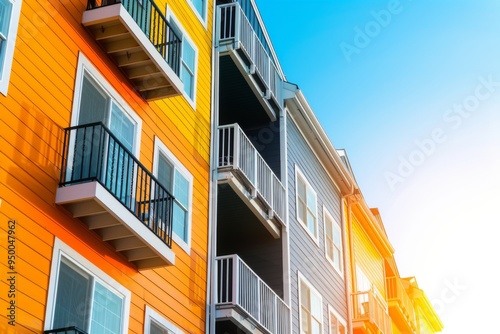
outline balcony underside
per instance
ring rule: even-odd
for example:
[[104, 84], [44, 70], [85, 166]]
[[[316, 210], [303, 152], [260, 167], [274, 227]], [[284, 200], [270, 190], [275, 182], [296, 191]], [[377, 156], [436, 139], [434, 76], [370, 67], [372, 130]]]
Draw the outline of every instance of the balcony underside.
[[255, 125], [265, 124], [271, 121], [276, 121], [279, 115], [280, 107], [273, 99], [266, 98], [266, 91], [256, 78], [252, 73], [251, 69], [245, 59], [238, 50], [229, 48], [225, 51], [219, 53], [220, 69], [220, 81], [221, 101], [220, 109], [223, 110], [227, 109], [232, 111], [237, 110], [239, 115], [230, 115], [236, 117], [242, 117], [246, 119], [235, 119], [221, 120], [221, 124], [229, 124], [233, 123], [248, 124], [256, 123]]
[[411, 320], [409, 320], [409, 316], [404, 311], [397, 300], [390, 300], [388, 303], [390, 317], [396, 324], [399, 329], [404, 333], [414, 333], [416, 329], [415, 326]]
[[357, 320], [352, 322], [353, 332], [355, 334], [375, 334], [379, 333], [379, 331], [376, 325], [372, 323], [368, 320], [363, 321], [361, 320]]
[[270, 333], [266, 330], [244, 312], [240, 310], [237, 306], [217, 306], [216, 315], [217, 327], [222, 330], [216, 332], [221, 333], [239, 333], [241, 332], [249, 334], [263, 334]]
[[272, 209], [267, 206], [259, 197], [255, 195], [255, 191], [248, 185], [236, 170], [229, 170], [227, 171], [220, 171], [218, 174], [218, 183], [221, 185], [227, 184], [232, 188], [234, 192], [253, 213], [255, 216], [272, 236], [277, 239], [281, 237], [281, 231], [282, 225], [278, 219], [277, 216], [272, 213]]
[[172, 250], [155, 235], [149, 228], [127, 209], [110, 193], [99, 182], [90, 182], [58, 188], [56, 195], [56, 204], [62, 205], [72, 213], [74, 217], [79, 219], [100, 236], [102, 240], [113, 246], [115, 250], [123, 255], [140, 270], [173, 265], [175, 261], [175, 255]]
[[82, 23], [110, 57], [128, 78], [136, 90], [148, 101], [176, 96], [182, 94], [183, 86], [182, 82], [134, 20], [122, 5], [118, 4], [88, 10], [84, 12]]

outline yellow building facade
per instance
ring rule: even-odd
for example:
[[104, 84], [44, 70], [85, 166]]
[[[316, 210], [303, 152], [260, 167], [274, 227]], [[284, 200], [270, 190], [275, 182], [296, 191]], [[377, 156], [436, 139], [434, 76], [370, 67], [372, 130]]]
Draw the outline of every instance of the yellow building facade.
[[361, 193], [351, 196], [346, 200], [345, 211], [348, 218], [348, 226], [347, 237], [350, 253], [349, 257], [350, 273], [352, 324], [352, 333], [357, 334], [430, 334], [441, 332], [443, 325], [425, 294], [418, 286], [414, 277], [404, 278], [400, 276], [394, 256], [395, 251], [387, 236], [380, 213], [378, 209], [368, 208]]
[[213, 3], [209, 0], [192, 1], [140, 0], [112, 1], [108, 0], [70, 1], [0, 0], [0, 205], [2, 289], [0, 307], [6, 314], [0, 322], [0, 333], [59, 333], [68, 326], [75, 333], [107, 332], [112, 333], [205, 332], [208, 253], [208, 225], [212, 36]]

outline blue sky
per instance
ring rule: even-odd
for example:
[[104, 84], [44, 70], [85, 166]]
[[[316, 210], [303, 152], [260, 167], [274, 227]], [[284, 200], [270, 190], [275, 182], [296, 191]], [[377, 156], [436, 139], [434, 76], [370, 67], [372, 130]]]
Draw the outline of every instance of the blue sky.
[[358, 1], [314, 0], [306, 1], [256, 0], [283, 69], [288, 80], [299, 85], [335, 146], [346, 149], [362, 191], [369, 205], [380, 209], [390, 240], [394, 246], [401, 276], [416, 276], [446, 326], [444, 333], [481, 333], [492, 332], [487, 319], [496, 319], [498, 309], [492, 301], [500, 298], [500, 292], [495, 285], [500, 249], [495, 227], [500, 221], [497, 212], [500, 199], [500, 1], [480, 1], [442, 0]]

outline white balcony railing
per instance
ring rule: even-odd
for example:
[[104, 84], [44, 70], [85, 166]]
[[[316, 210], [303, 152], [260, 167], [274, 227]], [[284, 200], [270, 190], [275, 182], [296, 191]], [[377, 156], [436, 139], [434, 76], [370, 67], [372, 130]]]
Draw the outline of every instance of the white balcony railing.
[[391, 320], [388, 311], [388, 305], [379, 293], [372, 289], [373, 290], [352, 293], [353, 317], [353, 322], [368, 322], [378, 328], [381, 334], [388, 334], [392, 333]]
[[242, 130], [237, 124], [219, 126], [219, 151], [218, 168], [231, 168], [240, 172], [255, 190], [257, 195], [272, 211], [275, 216], [284, 224], [286, 211], [286, 192], [284, 186], [274, 173]]
[[394, 277], [387, 277], [386, 279], [388, 295], [388, 301], [397, 303], [397, 304], [405, 316], [409, 323], [411, 327], [415, 328], [416, 322], [416, 317], [414, 308], [411, 300], [402, 283], [401, 278], [393, 276]]
[[235, 2], [217, 6], [217, 23], [216, 27], [217, 39], [216, 43], [219, 45], [232, 42], [236, 44], [243, 51], [250, 62], [251, 71], [255, 71], [264, 85], [270, 95], [265, 97], [269, 99], [273, 98], [277, 104], [281, 109], [281, 97], [280, 88], [281, 79], [275, 65], [249, 21], [239, 3]]
[[281, 334], [290, 334], [290, 309], [282, 299], [246, 264], [236, 255], [216, 257], [217, 266], [216, 271], [217, 276], [216, 279], [217, 288], [216, 295], [216, 304], [218, 308], [231, 307], [235, 306], [242, 310], [253, 319], [255, 323], [261, 326], [270, 333]]

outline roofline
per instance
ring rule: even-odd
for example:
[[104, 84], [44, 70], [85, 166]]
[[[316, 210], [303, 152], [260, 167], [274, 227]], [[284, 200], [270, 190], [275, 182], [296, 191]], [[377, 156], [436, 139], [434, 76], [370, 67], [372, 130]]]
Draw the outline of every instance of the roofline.
[[[333, 179], [335, 181], [343, 196], [354, 194], [355, 183], [350, 173], [345, 166], [333, 145], [315, 115], [303, 94], [296, 84], [285, 83], [286, 89], [288, 90], [285, 94], [285, 103], [288, 107], [289, 112], [293, 116], [313, 150], [317, 153], [319, 157], [323, 156], [326, 161], [323, 161], [324, 166]], [[329, 164], [334, 169], [328, 169]]]

